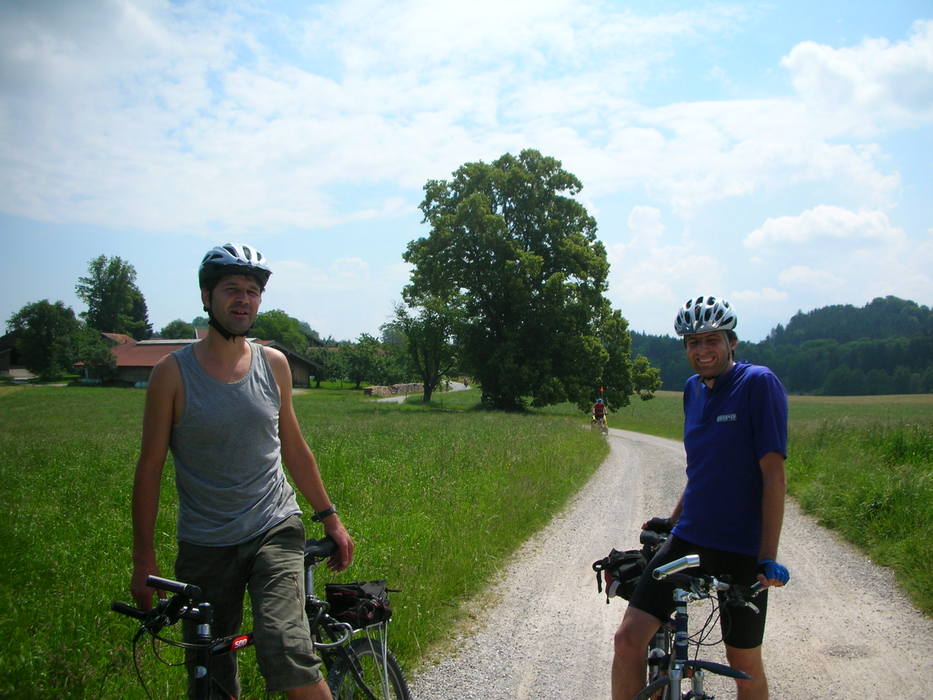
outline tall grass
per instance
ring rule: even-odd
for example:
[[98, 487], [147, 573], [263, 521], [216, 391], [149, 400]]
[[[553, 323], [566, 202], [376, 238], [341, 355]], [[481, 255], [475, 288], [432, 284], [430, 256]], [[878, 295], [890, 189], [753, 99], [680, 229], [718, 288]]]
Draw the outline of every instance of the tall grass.
[[894, 424], [888, 420], [862, 423], [843, 417], [800, 426], [794, 433], [794, 451], [789, 488], [804, 509], [816, 515], [821, 523], [838, 531], [847, 539], [863, 548], [875, 562], [893, 568], [901, 585], [923, 611], [933, 614], [933, 456], [933, 426], [910, 423]]
[[[328, 488], [358, 546], [353, 568], [338, 577], [320, 568], [320, 581], [385, 577], [402, 592], [393, 596], [392, 646], [405, 666], [413, 667], [424, 648], [444, 638], [464, 599], [476, 593], [516, 547], [550, 518], [589, 477], [607, 453], [606, 443], [574, 419], [560, 416], [508, 415], [466, 409], [477, 400], [437, 398], [438, 406], [383, 404], [359, 398], [359, 392], [329, 390], [296, 395], [295, 405], [307, 437], [318, 457]], [[140, 391], [93, 388], [23, 388], [0, 393], [0, 476], [5, 490], [0, 515], [2, 590], [0, 594], [0, 697], [72, 697], [141, 698], [130, 655], [131, 623], [108, 610], [112, 599], [126, 600], [130, 566], [130, 490], [138, 446], [144, 395]], [[164, 575], [172, 573], [176, 506], [170, 459], [164, 476], [156, 543]], [[182, 697], [184, 671], [162, 666], [144, 649], [142, 672], [154, 697]], [[245, 697], [265, 696], [250, 652], [241, 655]], [[176, 662], [181, 658], [170, 649], [163, 655]]]
[[[439, 395], [426, 407], [416, 397], [401, 405], [361, 399], [358, 392], [333, 389], [306, 392], [294, 398], [303, 429], [319, 460], [328, 488], [358, 546], [354, 567], [338, 577], [322, 570], [319, 582], [384, 577], [397, 589], [391, 644], [407, 667], [414, 668], [425, 648], [444, 639], [454, 620], [464, 621], [462, 603], [478, 592], [521, 542], [543, 525], [590, 476], [608, 451], [604, 439], [581, 427], [588, 418], [570, 405], [511, 415], [476, 410], [477, 392]], [[110, 600], [126, 599], [130, 565], [129, 496], [137, 453], [144, 395], [134, 389], [0, 387], [0, 477], [5, 492], [0, 512], [0, 577], [0, 697], [32, 698], [63, 697], [141, 698], [130, 656], [131, 622], [108, 611]], [[932, 612], [930, 568], [933, 396], [830, 399], [791, 398], [790, 490], [818, 517], [864, 546], [872, 557], [893, 567], [922, 610]], [[609, 417], [610, 426], [677, 438], [680, 434], [680, 395], [662, 391], [655, 400], [637, 403]], [[156, 537], [163, 573], [172, 575], [176, 505], [170, 459], [166, 468]], [[181, 697], [184, 671], [162, 666], [147, 648], [142, 655], [142, 672], [154, 697]], [[250, 651], [242, 659], [245, 697], [265, 697]], [[170, 661], [179, 656], [162, 650]]]

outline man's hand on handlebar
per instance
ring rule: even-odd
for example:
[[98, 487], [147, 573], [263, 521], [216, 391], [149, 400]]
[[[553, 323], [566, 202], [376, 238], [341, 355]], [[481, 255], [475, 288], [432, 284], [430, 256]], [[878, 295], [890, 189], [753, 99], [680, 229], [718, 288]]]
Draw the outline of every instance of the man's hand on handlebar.
[[657, 532], [669, 533], [672, 531], [674, 524], [670, 518], [660, 517], [654, 517], [642, 524], [642, 530], [649, 530]]
[[153, 606], [153, 596], [157, 595], [161, 598], [165, 598], [166, 594], [162, 591], [154, 589], [147, 585], [147, 579], [149, 575], [158, 576], [162, 576], [157, 565], [152, 564], [150, 565], [138, 565], [134, 567], [130, 585], [130, 590], [133, 598], [138, 608], [142, 610], [150, 610]]
[[783, 586], [789, 581], [790, 575], [788, 569], [772, 559], [761, 559], [758, 564], [760, 572], [757, 578], [765, 588], [772, 586], [779, 587]]

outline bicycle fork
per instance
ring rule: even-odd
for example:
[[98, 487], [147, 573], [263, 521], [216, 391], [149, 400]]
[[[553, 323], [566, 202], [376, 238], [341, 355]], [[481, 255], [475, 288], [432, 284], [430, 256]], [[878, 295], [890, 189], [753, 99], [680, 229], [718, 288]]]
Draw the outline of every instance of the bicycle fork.
[[194, 686], [195, 696], [199, 698], [209, 698], [212, 692], [210, 671], [213, 612], [210, 603], [203, 602], [198, 605], [198, 619], [196, 631], [196, 638], [197, 648], [194, 675]]
[[750, 679], [751, 677], [743, 672], [726, 665], [714, 662], [688, 658], [689, 638], [687, 604], [691, 598], [690, 593], [682, 589], [675, 589], [674, 598], [677, 603], [674, 616], [675, 636], [675, 658], [670, 671], [670, 697], [681, 699], [681, 683], [685, 677], [690, 677], [692, 684], [692, 690], [690, 697], [699, 699], [711, 697], [705, 694], [703, 686], [703, 670], [736, 679]]
[[669, 697], [681, 699], [681, 685], [684, 675], [684, 670], [689, 662], [688, 655], [688, 637], [689, 639], [687, 604], [689, 597], [688, 592], [681, 589], [676, 589], [674, 595], [676, 603], [674, 618], [674, 627], [675, 631], [674, 642], [674, 658], [669, 672], [670, 684]]

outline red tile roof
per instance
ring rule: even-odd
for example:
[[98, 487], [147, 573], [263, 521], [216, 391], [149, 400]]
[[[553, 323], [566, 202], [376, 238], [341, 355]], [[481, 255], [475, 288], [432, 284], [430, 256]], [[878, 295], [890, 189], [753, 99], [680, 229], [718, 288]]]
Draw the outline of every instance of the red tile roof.
[[[165, 356], [196, 341], [192, 339], [156, 339], [152, 340], [136, 341], [115, 346], [111, 350], [116, 359], [117, 367], [152, 367]], [[310, 363], [307, 359], [300, 356], [277, 344], [275, 341], [254, 339], [257, 344], [276, 347], [283, 352], [293, 361], [299, 361], [306, 365]]]
[[111, 349], [116, 359], [117, 367], [152, 367], [160, 360], [167, 355], [190, 344], [195, 341], [186, 339], [176, 340], [143, 341], [130, 344], [119, 345]]
[[102, 333], [103, 336], [113, 341], [119, 345], [128, 344], [135, 344], [137, 341], [129, 335], [118, 333]]

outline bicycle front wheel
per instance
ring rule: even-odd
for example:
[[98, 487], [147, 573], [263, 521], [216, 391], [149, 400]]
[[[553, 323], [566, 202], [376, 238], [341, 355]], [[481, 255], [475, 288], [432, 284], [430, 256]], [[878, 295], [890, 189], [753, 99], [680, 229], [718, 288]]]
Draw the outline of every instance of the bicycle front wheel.
[[381, 641], [366, 637], [353, 639], [348, 646], [348, 656], [338, 659], [328, 675], [328, 680], [334, 700], [351, 700], [376, 698], [380, 700], [410, 700], [410, 694], [402, 671], [396, 659]]

